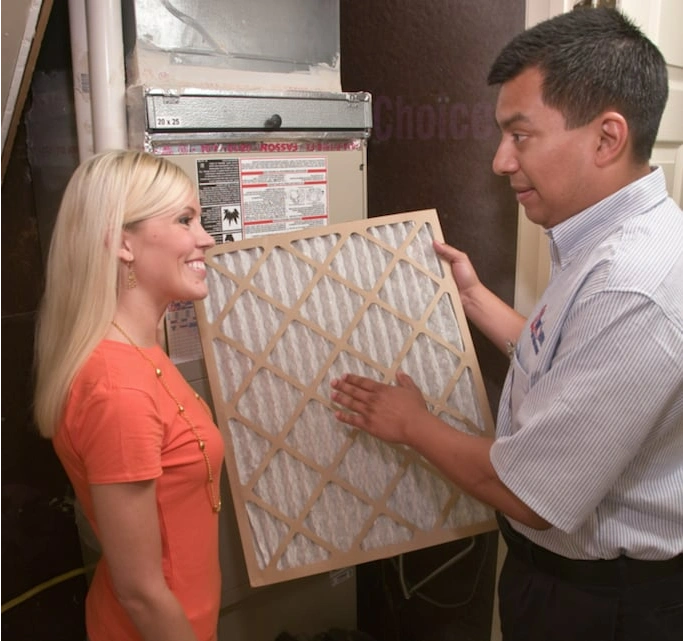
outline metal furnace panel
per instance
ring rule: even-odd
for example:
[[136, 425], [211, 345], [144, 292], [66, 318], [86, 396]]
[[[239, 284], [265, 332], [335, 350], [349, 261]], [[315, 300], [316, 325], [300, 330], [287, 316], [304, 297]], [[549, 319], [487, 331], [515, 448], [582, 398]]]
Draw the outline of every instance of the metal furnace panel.
[[494, 430], [483, 382], [455, 284], [445, 264], [433, 253], [432, 240], [444, 241], [436, 210], [426, 210], [260, 237], [217, 246], [207, 253], [209, 297], [195, 305], [217, 421], [226, 441], [226, 465], [250, 581], [253, 586], [279, 582], [391, 556], [495, 529], [492, 510], [457, 489], [426, 461], [408, 448], [387, 444], [335, 421], [330, 398], [330, 380], [348, 371], [391, 382], [399, 368], [408, 373], [422, 389], [432, 411], [455, 429], [478, 435], [492, 436]]

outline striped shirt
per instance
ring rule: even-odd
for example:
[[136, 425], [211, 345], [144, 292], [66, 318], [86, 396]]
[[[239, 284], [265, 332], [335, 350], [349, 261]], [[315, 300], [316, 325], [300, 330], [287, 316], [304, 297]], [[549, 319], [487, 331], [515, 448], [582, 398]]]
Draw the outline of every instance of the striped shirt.
[[682, 552], [682, 251], [683, 241], [682, 212], [668, 196], [662, 169], [654, 169], [651, 173], [548, 231], [553, 267], [550, 282], [519, 338], [500, 400], [496, 440], [491, 450], [491, 461], [503, 484], [553, 526], [540, 532], [511, 519], [512, 527], [539, 545], [571, 559], [609, 559], [622, 555], [645, 560], [666, 559]]

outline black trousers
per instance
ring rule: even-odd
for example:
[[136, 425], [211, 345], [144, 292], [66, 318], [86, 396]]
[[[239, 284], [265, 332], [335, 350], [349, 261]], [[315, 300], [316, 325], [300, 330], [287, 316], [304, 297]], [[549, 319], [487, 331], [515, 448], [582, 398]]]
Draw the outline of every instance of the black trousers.
[[[552, 557], [548, 564], [544, 551], [522, 537], [511, 541], [511, 533], [502, 528], [502, 534], [510, 547], [499, 578], [499, 605], [503, 641], [681, 641], [683, 637], [682, 628], [682, 585], [681, 556], [678, 569], [676, 560], [666, 566], [661, 576], [649, 566], [643, 573], [638, 565], [625, 573], [619, 567], [615, 581], [615, 564], [608, 562], [610, 571], [606, 573], [597, 566], [587, 570], [587, 564], [605, 562], [579, 562], [578, 577], [565, 567], [565, 562], [574, 563], [566, 559], [557, 568]], [[534, 548], [542, 552], [536, 558]]]

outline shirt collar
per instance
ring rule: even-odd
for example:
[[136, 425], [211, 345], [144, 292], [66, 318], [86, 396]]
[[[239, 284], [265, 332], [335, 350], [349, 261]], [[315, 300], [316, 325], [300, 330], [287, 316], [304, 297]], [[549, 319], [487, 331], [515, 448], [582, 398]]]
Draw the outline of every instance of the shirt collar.
[[555, 269], [564, 269], [586, 246], [592, 246], [607, 234], [611, 230], [637, 214], [645, 213], [667, 197], [665, 176], [661, 167], [652, 167], [652, 171], [646, 176], [631, 183], [613, 194], [544, 232], [550, 240], [552, 261]]

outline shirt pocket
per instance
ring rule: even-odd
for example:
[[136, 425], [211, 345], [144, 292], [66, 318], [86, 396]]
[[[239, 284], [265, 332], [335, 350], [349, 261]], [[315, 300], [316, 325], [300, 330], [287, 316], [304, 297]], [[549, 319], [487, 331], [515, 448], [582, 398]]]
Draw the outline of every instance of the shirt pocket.
[[516, 352], [511, 360], [512, 373], [511, 384], [510, 407], [512, 416], [514, 418], [530, 389], [530, 377], [520, 361]]

